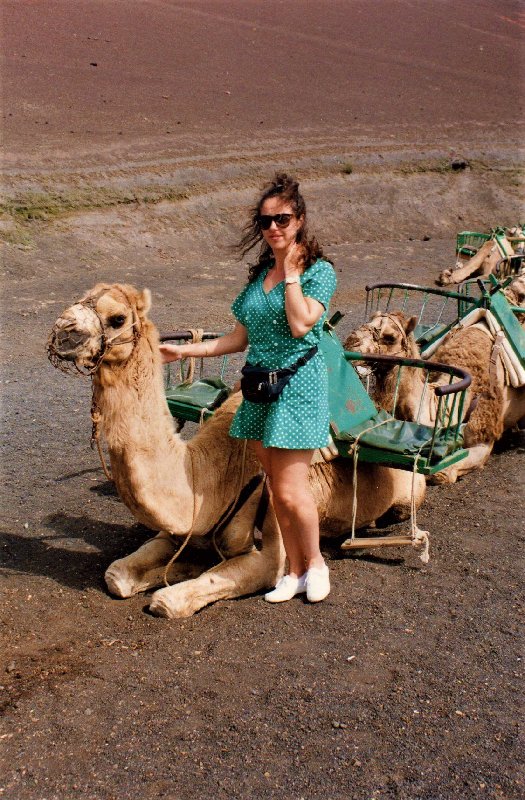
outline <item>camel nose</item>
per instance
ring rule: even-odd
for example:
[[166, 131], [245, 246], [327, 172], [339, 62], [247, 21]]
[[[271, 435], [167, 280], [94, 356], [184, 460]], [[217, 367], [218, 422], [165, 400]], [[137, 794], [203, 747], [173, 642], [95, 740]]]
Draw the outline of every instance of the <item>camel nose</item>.
[[79, 330], [73, 326], [67, 326], [52, 333], [50, 346], [57, 355], [64, 359], [73, 358], [77, 355], [79, 349], [85, 344], [89, 337], [89, 333], [83, 330]]

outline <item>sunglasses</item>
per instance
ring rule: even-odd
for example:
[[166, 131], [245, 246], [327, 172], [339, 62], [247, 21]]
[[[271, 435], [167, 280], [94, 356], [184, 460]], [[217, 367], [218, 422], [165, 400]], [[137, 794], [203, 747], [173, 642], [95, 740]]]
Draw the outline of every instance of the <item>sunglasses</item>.
[[277, 227], [282, 229], [288, 226], [291, 220], [294, 215], [289, 213], [282, 213], [274, 215], [258, 215], [258, 222], [262, 230], [268, 230], [271, 226], [272, 222], [276, 223]]

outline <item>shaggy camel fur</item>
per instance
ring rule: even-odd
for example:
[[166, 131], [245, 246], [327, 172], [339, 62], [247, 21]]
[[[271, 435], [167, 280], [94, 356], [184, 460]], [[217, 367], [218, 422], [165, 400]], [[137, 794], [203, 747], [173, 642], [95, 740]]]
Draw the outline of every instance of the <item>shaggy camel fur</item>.
[[[147, 318], [150, 302], [149, 291], [139, 292], [131, 286], [98, 284], [79, 302], [64, 312], [54, 325], [48, 346], [51, 357], [62, 368], [68, 363], [93, 374], [94, 403], [100, 415], [110, 457], [112, 474], [121, 499], [139, 521], [160, 533], [128, 557], [114, 561], [105, 574], [110, 593], [123, 598], [161, 585], [164, 568], [188, 532], [211, 545], [209, 533], [243, 486], [261, 470], [249, 446], [243, 468], [243, 443], [227, 435], [233, 415], [241, 398], [233, 394], [188, 443], [174, 432], [174, 425], [165, 400], [156, 328]], [[168, 581], [176, 584], [157, 590], [151, 598], [150, 611], [168, 618], [189, 616], [213, 601], [254, 593], [273, 586], [284, 570], [284, 551], [271, 504], [263, 523], [261, 551], [254, 548], [254, 520], [261, 492], [260, 486], [222, 532], [217, 543], [225, 560], [210, 570], [176, 561], [168, 571]], [[359, 466], [357, 489], [357, 528], [368, 525], [389, 512], [399, 519], [407, 518], [410, 512], [412, 474], [373, 465]], [[322, 535], [343, 535], [352, 526], [352, 460], [339, 459], [328, 464], [323, 461], [311, 465], [310, 483], [319, 509]], [[419, 508], [425, 493], [424, 479], [418, 475], [415, 485], [415, 502]]]
[[[480, 328], [471, 327], [451, 332], [431, 357], [433, 361], [462, 368], [471, 374], [472, 383], [467, 393], [464, 409], [464, 421], [468, 418], [464, 430], [464, 445], [469, 451], [469, 456], [431, 477], [431, 481], [437, 483], [454, 483], [460, 476], [484, 466], [490, 455], [494, 444], [506, 429], [513, 427], [525, 416], [525, 386], [518, 389], [505, 385], [503, 370], [498, 363], [497, 376], [491, 381], [489, 366], [493, 347], [492, 339]], [[417, 321], [416, 317], [407, 318], [402, 312], [384, 313], [378, 310], [368, 322], [349, 335], [345, 343], [345, 349], [363, 353], [391, 355], [413, 358], [421, 358], [413, 333]], [[425, 383], [422, 369], [402, 367], [397, 394], [396, 416], [429, 425], [434, 425], [437, 398]], [[374, 371], [376, 382], [374, 397], [376, 404], [391, 413], [400, 367], [380, 364]]]
[[442, 271], [436, 280], [436, 284], [442, 286], [460, 283], [472, 277], [485, 277], [496, 271], [496, 266], [503, 257], [508, 257], [523, 252], [523, 241], [521, 228], [513, 228], [506, 231], [505, 236], [499, 237], [501, 249], [495, 239], [489, 239], [482, 245], [476, 254], [465, 263], [459, 259], [454, 270], [448, 269]]

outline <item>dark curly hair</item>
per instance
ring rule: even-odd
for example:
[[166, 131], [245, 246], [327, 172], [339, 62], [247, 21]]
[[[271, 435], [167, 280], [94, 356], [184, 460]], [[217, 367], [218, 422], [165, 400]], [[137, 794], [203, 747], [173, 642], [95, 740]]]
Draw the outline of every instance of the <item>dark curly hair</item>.
[[274, 258], [272, 250], [263, 237], [259, 220], [261, 209], [265, 201], [272, 197], [279, 197], [282, 201], [290, 204], [296, 217], [303, 217], [303, 223], [296, 235], [296, 241], [301, 245], [303, 269], [307, 269], [319, 258], [325, 258], [322, 249], [314, 236], [309, 236], [307, 228], [305, 200], [299, 191], [299, 184], [295, 179], [284, 173], [277, 173], [272, 181], [266, 185], [256, 205], [251, 209], [249, 221], [245, 227], [242, 238], [234, 248], [238, 255], [240, 260], [249, 252], [260, 243], [260, 247], [257, 262], [249, 265], [248, 282], [253, 282], [263, 270], [274, 265]]

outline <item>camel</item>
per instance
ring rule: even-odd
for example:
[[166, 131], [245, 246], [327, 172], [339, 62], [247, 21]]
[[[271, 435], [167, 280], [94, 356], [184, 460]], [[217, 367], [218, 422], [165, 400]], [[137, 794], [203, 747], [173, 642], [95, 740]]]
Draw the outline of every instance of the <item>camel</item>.
[[[433, 361], [462, 368], [472, 375], [472, 384], [468, 390], [464, 407], [464, 446], [469, 452], [467, 457], [431, 477], [432, 483], [454, 483], [460, 477], [485, 465], [496, 442], [504, 431], [517, 425], [525, 416], [525, 386], [515, 387], [506, 385], [503, 368], [499, 359], [497, 369], [491, 371], [490, 365], [493, 348], [492, 338], [481, 327], [473, 326], [451, 331], [432, 355]], [[413, 367], [403, 367], [399, 376], [399, 366], [381, 364], [374, 368], [376, 383], [373, 398], [377, 405], [392, 413], [397, 382], [396, 417], [429, 425], [434, 425], [436, 410], [436, 397], [425, 382], [423, 371]], [[388, 313], [377, 311], [369, 321], [349, 335], [344, 344], [345, 349], [370, 354], [394, 355], [409, 358], [422, 358], [413, 334], [417, 321], [416, 317], [407, 317], [401, 312]], [[445, 381], [443, 377], [438, 378], [437, 383]]]
[[[181, 544], [190, 535], [211, 548], [215, 538], [211, 533], [241, 489], [260, 475], [260, 467], [250, 447], [227, 434], [241, 395], [233, 394], [187, 443], [176, 432], [164, 395], [158, 333], [148, 317], [151, 293], [120, 284], [98, 284], [57, 319], [49, 339], [48, 354], [55, 366], [91, 374], [93, 385], [93, 420], [100, 420], [108, 449], [112, 475], [119, 495], [136, 519], [159, 534], [130, 555], [112, 563], [104, 575], [109, 592], [122, 599], [155, 588], [149, 607], [151, 613], [167, 618], [188, 617], [211, 602], [258, 592], [273, 586], [284, 571], [285, 556], [280, 534], [271, 503], [262, 524], [262, 545], [260, 551], [254, 545], [254, 522], [262, 490], [260, 483], [235, 514], [224, 522], [216, 543], [224, 561], [208, 570], [196, 564], [168, 563]], [[364, 527], [389, 513], [399, 520], [409, 517], [412, 494], [412, 474], [376, 465], [358, 466], [356, 527]], [[310, 466], [310, 484], [319, 509], [322, 536], [340, 536], [351, 528], [353, 501], [351, 460], [337, 459], [328, 464], [321, 458]], [[425, 492], [425, 480], [417, 474], [414, 489], [416, 507], [421, 505]], [[170, 585], [161, 588], [165, 571]]]
[[515, 227], [506, 230], [504, 235], [493, 237], [485, 242], [474, 255], [465, 262], [459, 258], [454, 269], [447, 269], [442, 271], [436, 280], [436, 284], [442, 286], [460, 283], [472, 277], [487, 277], [490, 273], [495, 273], [498, 263], [503, 259], [510, 259], [511, 256], [524, 254], [525, 244], [522, 228]]
[[[513, 280], [506, 288], [504, 292], [510, 304], [514, 306], [521, 306], [525, 308], [525, 273], [523, 273], [514, 278]], [[523, 312], [516, 312], [516, 317], [522, 326], [525, 324], [525, 311]]]

